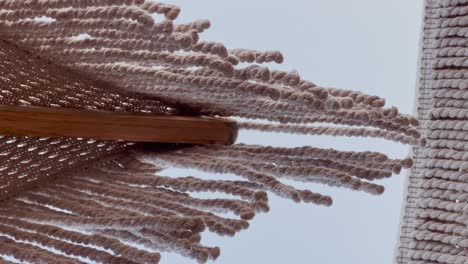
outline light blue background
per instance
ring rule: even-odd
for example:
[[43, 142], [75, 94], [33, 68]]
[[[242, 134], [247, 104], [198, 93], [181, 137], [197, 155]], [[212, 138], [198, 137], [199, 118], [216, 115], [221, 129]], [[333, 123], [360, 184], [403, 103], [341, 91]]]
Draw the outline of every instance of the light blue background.
[[[224, 42], [230, 48], [251, 48], [261, 50], [281, 50], [285, 56], [285, 64], [273, 67], [289, 71], [295, 69], [306, 79], [322, 86], [353, 89], [387, 98], [387, 106], [397, 106], [403, 113], [412, 113], [416, 80], [422, 8], [422, 0], [292, 0], [288, 1], [248, 0], [223, 1], [219, 0], [172, 1], [183, 8], [179, 21], [184, 22], [207, 17], [212, 23], [211, 29], [201, 35], [202, 39]], [[340, 264], [344, 263], [361, 264], [392, 264], [398, 236], [400, 216], [406, 173], [402, 174], [380, 182], [386, 187], [386, 192], [378, 197], [345, 189], [328, 188], [318, 185], [295, 185], [334, 196], [334, 206], [328, 208], [306, 204], [298, 204], [270, 195], [271, 213], [258, 215], [251, 223], [251, 227], [232, 238], [219, 237], [208, 233], [204, 235], [203, 244], [221, 246], [221, 255], [216, 263], [229, 264], [249, 263]], [[281, 146], [297, 146], [308, 145], [326, 148], [331, 147], [343, 150], [368, 150], [381, 151], [392, 157], [404, 158], [409, 148], [400, 144], [380, 140], [281, 135], [253, 133], [241, 133], [239, 141], [248, 143]], [[195, 262], [173, 254], [163, 254], [162, 263], [181, 264]], [[184, 175], [207, 176], [207, 173], [179, 170], [172, 170], [172, 175]]]

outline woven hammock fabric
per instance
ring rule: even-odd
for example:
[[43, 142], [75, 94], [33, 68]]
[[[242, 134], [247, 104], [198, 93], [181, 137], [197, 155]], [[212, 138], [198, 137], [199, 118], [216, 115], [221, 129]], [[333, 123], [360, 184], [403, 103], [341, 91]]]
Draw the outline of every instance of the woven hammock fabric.
[[[102, 141], [89, 139], [41, 138], [3, 136], [0, 141], [0, 260], [31, 263], [158, 263], [163, 252], [175, 252], [202, 263], [217, 258], [220, 253], [219, 247], [207, 247], [200, 243], [204, 229], [225, 236], [232, 236], [247, 228], [255, 214], [269, 211], [268, 193], [296, 201], [328, 206], [333, 203], [330, 196], [296, 188], [284, 183], [283, 179], [341, 187], [377, 195], [384, 192], [384, 187], [371, 181], [389, 177], [412, 165], [411, 158], [390, 159], [384, 153], [343, 151], [310, 147], [286, 148], [240, 144], [229, 146], [195, 146]], [[359, 137], [376, 137], [414, 146], [422, 146], [427, 142], [419, 131], [417, 118], [399, 113], [396, 107], [385, 108], [385, 99], [355, 91], [321, 87], [302, 79], [297, 73], [279, 71], [261, 64], [281, 63], [284, 58], [279, 51], [262, 52], [248, 49], [229, 50], [221, 43], [202, 41], [199, 35], [211, 25], [207, 19], [179, 25], [175, 20], [181, 10], [176, 6], [144, 0], [60, 0], [22, 1], [0, 0], [0, 104], [21, 105], [135, 112], [154, 114], [200, 115], [248, 118], [250, 122], [239, 122], [239, 128], [273, 132]], [[165, 174], [164, 169], [173, 167], [198, 169], [199, 173], [230, 173], [240, 177], [232, 180], [204, 179], [189, 175], [177, 178]], [[216, 192], [220, 198], [196, 198], [196, 192]]]
[[[0, 104], [7, 105], [30, 105], [46, 107], [66, 107], [70, 108], [115, 111], [148, 112], [166, 114], [174, 112], [164, 104], [156, 100], [146, 98], [142, 96], [119, 91], [108, 92], [103, 94], [103, 84], [99, 84], [52, 64], [40, 60], [6, 41], [2, 41], [0, 45], [0, 72], [2, 76], [0, 82], [1, 89]], [[119, 142], [78, 139], [31, 138], [3, 136], [1, 141], [0, 154], [1, 170], [4, 176], [0, 180], [0, 201], [27, 189], [29, 185], [37, 184], [63, 169], [78, 166], [83, 162], [108, 154], [121, 151], [131, 144]]]
[[467, 73], [468, 49], [468, 0], [426, 0], [424, 27], [420, 65], [421, 67], [417, 111], [423, 133], [428, 137], [428, 145], [424, 148], [415, 147], [413, 153], [415, 164], [410, 175], [400, 234], [400, 242], [397, 253], [396, 263], [448, 263], [468, 263], [467, 192], [467, 140], [467, 100], [468, 77]]

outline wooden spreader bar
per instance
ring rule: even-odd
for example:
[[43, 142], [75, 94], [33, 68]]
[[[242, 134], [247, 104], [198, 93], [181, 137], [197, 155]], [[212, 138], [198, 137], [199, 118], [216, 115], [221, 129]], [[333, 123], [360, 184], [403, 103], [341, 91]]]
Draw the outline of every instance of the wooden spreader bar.
[[201, 144], [218, 144], [229, 145], [234, 143], [237, 137], [237, 126], [235, 121], [229, 119], [219, 118], [163, 115], [157, 115], [140, 113], [114, 112], [57, 108], [0, 105], [0, 134], [6, 135], [54, 137], [89, 138], [104, 140], [120, 140], [140, 142], [155, 142]]

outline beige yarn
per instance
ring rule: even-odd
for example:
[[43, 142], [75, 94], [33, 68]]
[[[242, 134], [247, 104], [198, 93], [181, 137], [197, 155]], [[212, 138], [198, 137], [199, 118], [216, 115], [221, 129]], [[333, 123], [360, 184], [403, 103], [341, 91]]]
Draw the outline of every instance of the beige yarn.
[[468, 83], [466, 71], [467, 51], [467, 14], [468, 2], [460, 0], [426, 0], [426, 6], [423, 41], [418, 104], [418, 115], [422, 125], [422, 130], [428, 137], [427, 148], [414, 147], [415, 164], [410, 175], [401, 228], [400, 241], [397, 251], [396, 263], [468, 263], [467, 204], [467, 159], [465, 142], [467, 138], [466, 105]]
[[[284, 178], [304, 182], [312, 182], [358, 190], [377, 195], [384, 191], [384, 187], [370, 181], [389, 177], [412, 165], [411, 159], [393, 160], [382, 153], [345, 151], [310, 147], [286, 148], [239, 144], [231, 146], [190, 146], [159, 144], [135, 144], [131, 142], [106, 142], [89, 139], [37, 138], [3, 136], [0, 140], [0, 261], [6, 256], [25, 262], [66, 263], [158, 263], [163, 252], [175, 252], [203, 263], [219, 256], [220, 248], [200, 244], [202, 231], [206, 229], [217, 234], [231, 236], [247, 228], [255, 214], [269, 211], [267, 192], [296, 201], [328, 206], [333, 203], [330, 196], [296, 188], [283, 182]], [[283, 72], [259, 65], [265, 63], [281, 63], [284, 59], [280, 52], [243, 49], [228, 50], [222, 43], [201, 41], [199, 35], [210, 27], [209, 21], [203, 20], [182, 24], [174, 22], [181, 9], [172, 5], [142, 0], [60, 0], [24, 1], [0, 0], [0, 104], [7, 104], [139, 112], [150, 114], [207, 115], [241, 117], [253, 120], [239, 124], [241, 128], [275, 132], [371, 137], [377, 137], [417, 146], [425, 145], [425, 139], [418, 130], [419, 122], [415, 118], [399, 113], [395, 107], [384, 108], [384, 99], [354, 91], [320, 87], [292, 72]], [[232, 173], [243, 179], [237, 180], [206, 180], [192, 176], [172, 178], [161, 170], [171, 167], [186, 167], [214, 173]], [[438, 65], [465, 65], [459, 58], [463, 51], [444, 51]], [[191, 192], [216, 192], [233, 197], [204, 199], [192, 196]], [[443, 102], [457, 106], [464, 93]], [[444, 80], [465, 73], [445, 72], [441, 75]], [[463, 87], [463, 82], [450, 82], [452, 86]], [[309, 126], [319, 122], [333, 125]], [[463, 25], [463, 20], [447, 22]], [[440, 117], [454, 114], [442, 111]], [[441, 155], [457, 155], [457, 153], [437, 153]], [[428, 154], [427, 159], [438, 159]]]

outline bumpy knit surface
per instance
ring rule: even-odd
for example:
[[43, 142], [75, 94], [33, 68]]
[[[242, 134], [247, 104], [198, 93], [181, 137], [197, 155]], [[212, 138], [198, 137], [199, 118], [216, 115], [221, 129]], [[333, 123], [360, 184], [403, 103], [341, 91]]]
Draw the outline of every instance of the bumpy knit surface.
[[[163, 252], [175, 252], [201, 262], [218, 258], [220, 248], [200, 244], [202, 231], [206, 229], [217, 234], [231, 236], [246, 228], [255, 214], [269, 211], [268, 193], [296, 201], [328, 206], [333, 203], [330, 196], [296, 188], [285, 183], [284, 179], [341, 187], [377, 195], [384, 192], [384, 187], [371, 181], [389, 177], [412, 165], [411, 158], [390, 159], [384, 153], [344, 151], [307, 146], [295, 148], [279, 148], [267, 146], [239, 144], [231, 146], [191, 146], [156, 144], [135, 144], [131, 142], [105, 142], [91, 139], [43, 138], [3, 136], [0, 141], [0, 260], [30, 263], [158, 263]], [[142, 0], [60, 0], [22, 1], [0, 0], [0, 104], [30, 105], [116, 111], [143, 112], [150, 114], [177, 114], [239, 117], [252, 120], [238, 124], [240, 128], [274, 132], [344, 136], [377, 137], [414, 146], [424, 146], [426, 141], [419, 131], [417, 119], [401, 113], [394, 107], [386, 108], [384, 99], [354, 91], [320, 87], [292, 72], [282, 72], [261, 64], [283, 62], [283, 55], [277, 51], [264, 52], [247, 49], [228, 50], [222, 43], [202, 41], [199, 35], [211, 25], [207, 19], [179, 25], [175, 20], [181, 9], [173, 5]], [[202, 179], [193, 174], [177, 178], [165, 174], [164, 169], [173, 167], [197, 169], [199, 173], [233, 174], [239, 177], [231, 180]], [[196, 192], [216, 192], [220, 198], [197, 198]], [[459, 60], [442, 62], [459, 65]]]
[[413, 154], [415, 163], [408, 181], [406, 202], [404, 206], [400, 238], [396, 259], [396, 263], [468, 263], [467, 192], [467, 141], [467, 99], [468, 77], [467, 73], [468, 45], [468, 1], [460, 0], [426, 0], [424, 27], [421, 53], [419, 93], [417, 100], [417, 111], [421, 124], [421, 129], [427, 136], [428, 143], [425, 148], [414, 147]]

